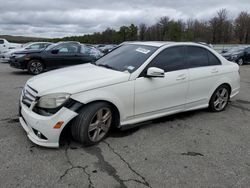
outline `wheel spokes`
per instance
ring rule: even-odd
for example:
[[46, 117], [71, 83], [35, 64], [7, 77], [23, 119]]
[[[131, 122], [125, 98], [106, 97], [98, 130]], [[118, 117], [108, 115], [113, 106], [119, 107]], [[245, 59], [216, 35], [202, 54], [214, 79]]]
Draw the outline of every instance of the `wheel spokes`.
[[108, 119], [109, 121], [110, 116], [111, 118], [111, 113], [112, 112], [108, 111], [106, 113], [102, 118], [102, 119], [105, 123]]
[[99, 141], [105, 136], [109, 129], [111, 124], [112, 116], [111, 110], [107, 108], [101, 108], [103, 109], [99, 109], [93, 117], [88, 129], [88, 132], [90, 140], [94, 142], [98, 142]]
[[98, 122], [97, 121], [94, 123], [90, 124], [89, 128], [89, 132], [90, 132], [97, 129], [98, 127]]

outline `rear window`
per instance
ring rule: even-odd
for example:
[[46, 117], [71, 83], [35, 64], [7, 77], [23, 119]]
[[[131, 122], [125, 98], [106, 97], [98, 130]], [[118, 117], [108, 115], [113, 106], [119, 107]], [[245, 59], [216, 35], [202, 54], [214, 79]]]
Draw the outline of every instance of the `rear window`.
[[201, 67], [210, 65], [209, 64], [209, 60], [207, 52], [207, 50], [203, 48], [194, 46], [188, 46], [187, 49], [187, 60], [190, 68]]
[[221, 65], [221, 63], [219, 59], [213, 54], [211, 52], [207, 51], [208, 52], [209, 64], [210, 65]]

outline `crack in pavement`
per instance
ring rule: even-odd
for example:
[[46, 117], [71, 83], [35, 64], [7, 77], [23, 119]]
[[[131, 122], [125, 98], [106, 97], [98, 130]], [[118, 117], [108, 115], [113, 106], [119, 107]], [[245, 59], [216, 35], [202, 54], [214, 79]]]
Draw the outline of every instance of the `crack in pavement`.
[[91, 174], [87, 172], [88, 165], [84, 166], [80, 166], [80, 165], [75, 166], [71, 161], [68, 155], [68, 150], [70, 146], [70, 142], [69, 141], [65, 149], [65, 154], [67, 161], [71, 167], [66, 169], [62, 175], [61, 175], [59, 180], [62, 180], [68, 173], [70, 171], [74, 169], [82, 169], [85, 175], [87, 175], [89, 184], [88, 187], [89, 188], [95, 188], [91, 179]]
[[14, 118], [6, 118], [0, 119], [0, 121], [8, 121], [6, 122], [11, 124], [14, 123], [18, 123], [19, 122], [19, 118], [12, 117]]
[[107, 174], [111, 176], [120, 184], [120, 188], [127, 188], [127, 187], [124, 183], [124, 179], [123, 181], [117, 173], [117, 170], [109, 163], [105, 160], [103, 154], [102, 156], [102, 151], [99, 147], [95, 146], [90, 147], [92, 148], [84, 148], [85, 151], [90, 154], [97, 157], [98, 161], [96, 164], [96, 165], [101, 171], [106, 172], [107, 172]]
[[248, 108], [246, 108], [240, 105], [233, 104], [231, 103], [230, 105], [236, 108], [241, 109], [241, 110], [250, 112], [250, 109]]
[[127, 165], [129, 169], [143, 180], [144, 181], [136, 180], [138, 179], [134, 179], [122, 180], [125, 182], [131, 181], [135, 181], [136, 182], [144, 185], [150, 188], [152, 188], [151, 186], [144, 176], [143, 177], [140, 173], [133, 169], [131, 165], [117, 152], [115, 150], [107, 141], [103, 141], [103, 143], [105, 143], [113, 153], [119, 157], [120, 159], [121, 160]]

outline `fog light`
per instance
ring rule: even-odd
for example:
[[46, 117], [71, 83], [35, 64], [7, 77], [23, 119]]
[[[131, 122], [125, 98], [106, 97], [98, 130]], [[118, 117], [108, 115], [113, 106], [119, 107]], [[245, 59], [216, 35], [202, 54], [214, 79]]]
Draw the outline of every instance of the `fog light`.
[[38, 137], [41, 138], [42, 138], [42, 136], [41, 132], [38, 131], [37, 134]]

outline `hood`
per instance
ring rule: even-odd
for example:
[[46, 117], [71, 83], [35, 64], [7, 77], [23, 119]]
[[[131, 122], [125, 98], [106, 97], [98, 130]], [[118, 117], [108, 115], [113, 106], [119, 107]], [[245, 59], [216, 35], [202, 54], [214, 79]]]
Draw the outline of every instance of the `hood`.
[[222, 53], [221, 55], [225, 57], [230, 56], [236, 55], [240, 55], [245, 52], [241, 51], [236, 51], [234, 52], [230, 52]]
[[102, 87], [128, 81], [131, 74], [128, 73], [116, 71], [102, 67], [99, 67], [95, 65], [89, 64], [85, 64], [81, 65], [73, 66], [68, 68], [64, 68], [53, 71], [36, 76], [33, 77], [27, 81], [28, 85], [37, 91], [39, 96], [52, 93], [59, 93], [63, 92], [72, 94], [85, 91], [94, 89], [100, 87]]
[[43, 49], [34, 49], [32, 50], [17, 50], [13, 53], [18, 54], [27, 54], [40, 53], [45, 50]]

